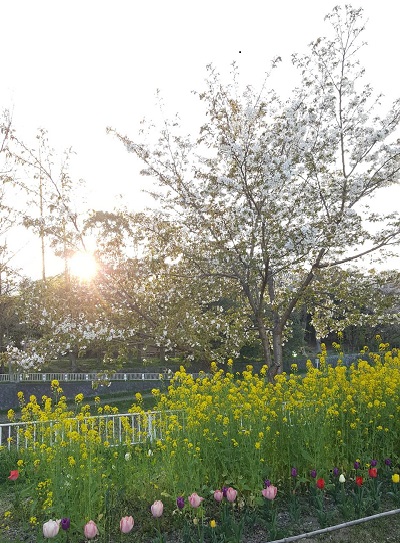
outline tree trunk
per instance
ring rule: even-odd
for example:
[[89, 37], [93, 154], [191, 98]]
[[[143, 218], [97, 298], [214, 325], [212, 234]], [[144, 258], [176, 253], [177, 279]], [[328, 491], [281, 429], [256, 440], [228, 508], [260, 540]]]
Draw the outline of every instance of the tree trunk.
[[77, 357], [75, 352], [70, 351], [68, 354], [68, 356], [70, 363], [70, 369], [72, 373], [77, 372], [78, 370], [77, 361]]
[[163, 365], [165, 364], [165, 348], [164, 346], [160, 346], [159, 349], [159, 356], [160, 364]]
[[279, 328], [279, 330], [273, 330], [273, 363], [269, 366], [268, 377], [269, 381], [273, 382], [276, 375], [282, 373], [283, 369], [283, 357], [282, 336], [282, 332]]
[[143, 363], [143, 344], [139, 343], [138, 342], [137, 349], [137, 360], [139, 365], [142, 365]]
[[264, 361], [270, 370], [272, 364], [272, 360], [269, 340], [262, 316], [257, 316], [257, 327], [262, 346]]

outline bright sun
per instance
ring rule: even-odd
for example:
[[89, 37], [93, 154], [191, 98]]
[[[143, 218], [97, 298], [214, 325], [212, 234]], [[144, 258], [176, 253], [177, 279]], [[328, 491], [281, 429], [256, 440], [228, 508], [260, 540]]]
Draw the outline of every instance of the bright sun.
[[94, 257], [89, 253], [83, 253], [79, 252], [74, 254], [69, 260], [69, 265], [70, 273], [75, 276], [82, 280], [87, 281], [91, 280], [98, 272], [98, 266]]

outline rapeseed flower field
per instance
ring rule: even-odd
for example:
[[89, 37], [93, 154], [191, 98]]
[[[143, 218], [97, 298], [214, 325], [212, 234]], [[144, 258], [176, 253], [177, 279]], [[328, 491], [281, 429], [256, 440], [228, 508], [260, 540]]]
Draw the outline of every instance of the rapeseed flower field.
[[[286, 510], [295, 525], [306, 502], [321, 526], [338, 519], [349, 518], [380, 510], [383, 504], [400, 504], [400, 433], [398, 424], [400, 407], [400, 351], [381, 342], [375, 353], [364, 347], [358, 362], [348, 367], [339, 360], [334, 366], [327, 365], [324, 345], [317, 368], [308, 361], [306, 375], [299, 375], [294, 364], [290, 374], [277, 375], [274, 384], [267, 382], [265, 366], [257, 375], [249, 365], [242, 373], [235, 372], [232, 359], [223, 370], [212, 363], [210, 372], [195, 379], [182, 367], [175, 374], [166, 393], [153, 390], [157, 402], [155, 410], [164, 414], [152, 422], [159, 427], [156, 435], [149, 431], [149, 414], [142, 409], [141, 397], [138, 393], [130, 411], [138, 414], [139, 423], [134, 428], [128, 415], [118, 419], [124, 438], [116, 444], [113, 440], [116, 410], [96, 399], [94, 408], [87, 404], [82, 394], [75, 396], [75, 409], [69, 409], [58, 382], [52, 382], [51, 396], [38, 399], [33, 396], [26, 400], [20, 393], [21, 419], [25, 423], [18, 450], [5, 447], [0, 451], [5, 481], [13, 497], [12, 507], [3, 513], [2, 528], [5, 532], [17, 523], [24, 530], [36, 531], [38, 539], [56, 537], [63, 531], [81, 538], [109, 541], [119, 532], [126, 538], [132, 533], [143, 541], [166, 541], [165, 534], [174, 527], [182, 529], [187, 541], [223, 541], [228, 534], [232, 541], [241, 541], [244, 518], [252, 518], [250, 525], [265, 522], [271, 537], [279, 533], [277, 509]], [[334, 518], [328, 514], [327, 504], [335, 506]], [[10, 410], [9, 419], [14, 421], [16, 414]]]

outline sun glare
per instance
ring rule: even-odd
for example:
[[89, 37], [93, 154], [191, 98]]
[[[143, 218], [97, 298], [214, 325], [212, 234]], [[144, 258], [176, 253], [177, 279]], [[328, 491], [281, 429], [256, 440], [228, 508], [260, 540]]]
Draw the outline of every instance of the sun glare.
[[97, 274], [98, 268], [95, 258], [91, 254], [87, 253], [76, 253], [70, 258], [69, 263], [70, 274], [84, 281], [89, 281]]

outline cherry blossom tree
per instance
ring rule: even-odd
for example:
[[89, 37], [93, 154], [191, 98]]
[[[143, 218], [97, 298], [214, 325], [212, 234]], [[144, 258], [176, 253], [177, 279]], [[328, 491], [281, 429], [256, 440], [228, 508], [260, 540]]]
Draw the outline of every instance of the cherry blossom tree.
[[63, 356], [70, 359], [72, 371], [77, 371], [77, 358], [98, 351], [104, 354], [107, 349], [115, 350], [120, 341], [124, 341], [124, 332], [116, 328], [110, 320], [108, 312], [95, 285], [80, 281], [76, 278], [63, 275], [48, 278], [44, 281], [26, 279], [21, 282], [16, 310], [21, 328], [21, 341], [9, 345], [8, 352], [9, 361], [17, 371], [26, 371], [41, 368], [45, 363]]
[[46, 279], [46, 267], [47, 253], [50, 248], [56, 256], [63, 258], [66, 274], [68, 270], [68, 260], [75, 251], [85, 251], [85, 242], [82, 232], [84, 220], [88, 214], [82, 204], [82, 197], [79, 192], [83, 185], [83, 180], [73, 180], [70, 176], [70, 164], [73, 153], [72, 148], [67, 149], [60, 155], [52, 148], [47, 131], [42, 128], [37, 131], [34, 145], [29, 145], [22, 140], [15, 129], [9, 128], [7, 143], [5, 151], [16, 172], [11, 182], [15, 192], [19, 191], [20, 195], [18, 201], [20, 222], [25, 229], [30, 229], [41, 241], [42, 279]]
[[15, 314], [15, 298], [20, 278], [20, 271], [12, 264], [16, 252], [9, 240], [10, 234], [17, 221], [17, 213], [13, 206], [15, 195], [12, 189], [15, 173], [13, 162], [9, 158], [7, 151], [12, 128], [12, 119], [9, 110], [3, 110], [0, 119], [0, 346], [1, 368], [3, 372], [5, 359], [3, 355], [11, 336], [16, 335], [18, 326]]
[[249, 312], [262, 344], [265, 362], [269, 367], [269, 379], [282, 370], [282, 346], [294, 308], [307, 302], [317, 278], [355, 262], [362, 266], [364, 257], [381, 258], [400, 241], [400, 223], [397, 214], [372, 211], [371, 203], [377, 191], [398, 182], [400, 165], [400, 147], [396, 133], [400, 118], [400, 100], [396, 100], [386, 114], [380, 113], [380, 98], [364, 80], [364, 71], [358, 60], [364, 26], [361, 9], [335, 7], [326, 18], [332, 37], [320, 38], [310, 44], [308, 55], [293, 54], [292, 61], [299, 74], [299, 82], [285, 102], [265, 84], [259, 92], [250, 87], [241, 90], [235, 65], [231, 84], [224, 84], [214, 67], [209, 66], [206, 90], [197, 95], [206, 109], [207, 119], [196, 138], [182, 135], [178, 118], [159, 127], [150, 124], [137, 142], [109, 128], [144, 164], [143, 173], [155, 179], [161, 190], [153, 191], [163, 215], [179, 232], [181, 267], [188, 265], [193, 281], [208, 280], [232, 282], [245, 303], [243, 313]]
[[130, 331], [128, 345], [137, 349], [152, 347], [158, 348], [162, 361], [174, 354], [187, 361], [216, 359], [222, 361], [239, 352], [241, 347], [252, 339], [251, 321], [247, 318], [247, 328], [243, 326], [244, 318], [242, 304], [234, 300], [235, 292], [230, 283], [206, 276], [197, 282], [193, 282], [193, 274], [189, 272], [187, 261], [181, 263], [179, 232], [169, 221], [165, 221], [162, 215], [149, 217], [143, 213], [130, 213], [126, 210], [120, 210], [113, 213], [97, 212], [86, 224], [86, 230], [97, 237], [97, 254], [100, 263], [99, 282], [102, 297], [112, 308], [114, 319], [118, 315], [119, 327]]

